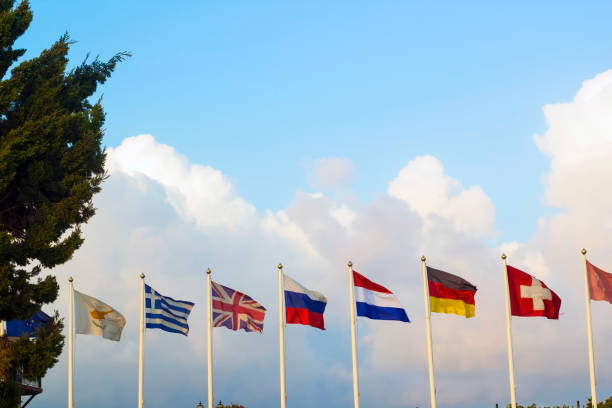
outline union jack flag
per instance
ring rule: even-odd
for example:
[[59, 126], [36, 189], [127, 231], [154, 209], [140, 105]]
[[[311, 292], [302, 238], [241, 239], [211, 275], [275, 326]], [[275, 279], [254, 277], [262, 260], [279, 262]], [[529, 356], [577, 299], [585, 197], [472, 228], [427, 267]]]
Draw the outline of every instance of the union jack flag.
[[240, 292], [211, 281], [213, 322], [213, 326], [218, 327], [223, 326], [235, 331], [242, 329], [248, 332], [255, 331], [262, 333], [263, 329], [263, 323], [266, 309], [250, 297]]

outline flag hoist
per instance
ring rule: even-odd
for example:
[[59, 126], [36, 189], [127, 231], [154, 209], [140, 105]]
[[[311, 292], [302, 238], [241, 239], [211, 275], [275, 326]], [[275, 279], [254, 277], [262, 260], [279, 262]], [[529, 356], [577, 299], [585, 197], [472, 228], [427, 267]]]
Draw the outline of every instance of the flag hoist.
[[596, 386], [596, 382], [594, 362], [594, 356], [592, 334], [591, 311], [590, 306], [590, 302], [592, 294], [590, 292], [588, 264], [586, 257], [587, 250], [583, 248], [581, 252], [583, 256], [584, 266], [585, 296], [586, 309], [587, 329], [588, 348], [589, 358], [590, 387], [591, 389], [591, 399], [593, 407], [597, 408]]
[[214, 398], [213, 394], [212, 351], [212, 316], [211, 283], [211, 271], [209, 267], [206, 271], [207, 279], [206, 278], [207, 302], [207, 363], [207, 379], [208, 401], [208, 406], [212, 407]]
[[350, 290], [350, 320], [351, 334], [352, 356], [353, 380], [354, 408], [359, 408], [359, 396], [358, 373], [357, 351], [356, 344], [356, 314], [355, 310], [356, 306], [354, 291], [354, 279], [352, 267], [353, 265], [351, 261], [348, 261], [349, 286]]
[[282, 270], [283, 266], [279, 262], [278, 267], [278, 294], [279, 316], [279, 346], [280, 368], [280, 398], [281, 408], [286, 408], [286, 399], [285, 366], [285, 357], [284, 334], [285, 315], [284, 294], [284, 287], [283, 274]]
[[433, 365], [432, 334], [431, 336], [431, 320], [429, 284], [426, 263], [426, 256], [421, 256], [422, 268], [423, 283], [424, 297], [425, 316], [427, 339], [428, 363], [430, 387], [431, 408], [436, 408], [436, 393], [434, 376]]
[[73, 393], [73, 355], [73, 339], [74, 335], [73, 322], [73, 278], [69, 276], [69, 292], [68, 296], [69, 300], [68, 328], [68, 408], [73, 408], [74, 404]]
[[143, 391], [143, 367], [144, 353], [143, 349], [144, 345], [145, 317], [145, 274], [141, 272], [140, 277], [140, 308], [139, 312], [140, 316], [139, 331], [139, 356], [138, 389], [138, 408], [142, 408], [144, 406]]
[[510, 386], [511, 404], [511, 408], [516, 408], [516, 389], [514, 375], [513, 352], [511, 326], [511, 313], [510, 306], [508, 277], [506, 259], [506, 254], [502, 254], [501, 256], [503, 264], [503, 269], [505, 288], [505, 304], [506, 314], [507, 348], [508, 355], [509, 375]]

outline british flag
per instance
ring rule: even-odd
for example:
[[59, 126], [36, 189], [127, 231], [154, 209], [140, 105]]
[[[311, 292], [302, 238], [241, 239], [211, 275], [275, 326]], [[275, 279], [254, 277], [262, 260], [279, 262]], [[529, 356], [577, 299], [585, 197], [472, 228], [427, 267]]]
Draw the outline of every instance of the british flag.
[[254, 331], [262, 333], [263, 329], [263, 323], [266, 309], [250, 297], [240, 292], [211, 281], [213, 322], [213, 326], [218, 327], [223, 326], [235, 331], [242, 329], [248, 332]]

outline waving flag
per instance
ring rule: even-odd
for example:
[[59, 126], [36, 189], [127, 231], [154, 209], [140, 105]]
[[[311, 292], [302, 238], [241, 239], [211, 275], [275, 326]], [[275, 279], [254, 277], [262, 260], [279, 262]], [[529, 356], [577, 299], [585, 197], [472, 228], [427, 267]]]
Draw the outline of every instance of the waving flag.
[[266, 309], [250, 297], [240, 292], [211, 281], [213, 324], [214, 327], [218, 327], [223, 326], [231, 330], [237, 331], [242, 329], [248, 332], [256, 331], [261, 333], [263, 330], [263, 323]]
[[309, 325], [325, 331], [323, 314], [326, 306], [327, 300], [324, 295], [316, 291], [309, 290], [304, 287], [288, 276], [284, 274], [284, 290], [286, 321], [287, 324], [298, 324]]
[[74, 300], [75, 330], [77, 334], [88, 334], [102, 336], [103, 338], [115, 341], [119, 341], [127, 319], [112, 307], [96, 298], [84, 294], [74, 290]]
[[192, 302], [177, 300], [162, 295], [145, 284], [145, 306], [146, 328], [157, 328], [169, 332], [182, 334], [187, 336], [189, 329], [187, 322], [190, 313], [194, 305]]
[[36, 329], [40, 326], [47, 326], [52, 318], [41, 310], [35, 313], [30, 319], [26, 320], [12, 320], [6, 322], [7, 336], [10, 337], [19, 337], [23, 334], [25, 334], [29, 337], [32, 337], [36, 335]]
[[508, 265], [507, 268], [510, 299], [512, 315], [525, 317], [542, 316], [551, 319], [558, 319], [561, 305], [561, 300], [557, 294], [548, 288], [546, 284], [532, 276], [520, 270]]
[[612, 275], [593, 265], [588, 261], [585, 260], [588, 274], [588, 278], [590, 298], [593, 300], [599, 301], [603, 300], [612, 303]]
[[430, 304], [430, 308], [431, 312], [456, 314], [469, 318], [475, 316], [475, 301], [474, 297], [477, 291], [476, 287], [461, 277], [427, 266], [427, 273]]
[[357, 315], [379, 320], [396, 320], [406, 322], [410, 321], [405, 311], [391, 291], [380, 285], [371, 281], [357, 272], [353, 270]]

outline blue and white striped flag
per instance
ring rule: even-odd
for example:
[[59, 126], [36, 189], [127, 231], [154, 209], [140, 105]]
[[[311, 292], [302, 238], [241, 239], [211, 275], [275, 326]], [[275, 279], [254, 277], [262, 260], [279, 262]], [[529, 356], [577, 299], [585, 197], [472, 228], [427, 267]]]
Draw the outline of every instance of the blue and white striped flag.
[[177, 300], [162, 295], [149, 286], [145, 284], [145, 306], [146, 328], [155, 328], [174, 333], [180, 333], [186, 336], [189, 330], [187, 322], [188, 317], [194, 305], [192, 302]]

